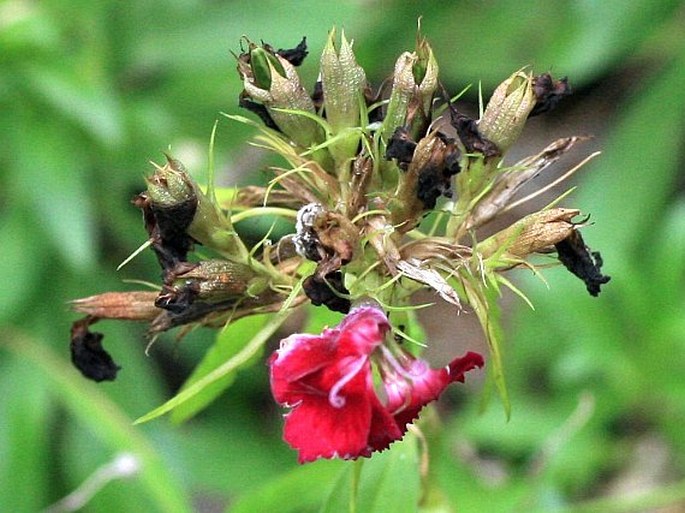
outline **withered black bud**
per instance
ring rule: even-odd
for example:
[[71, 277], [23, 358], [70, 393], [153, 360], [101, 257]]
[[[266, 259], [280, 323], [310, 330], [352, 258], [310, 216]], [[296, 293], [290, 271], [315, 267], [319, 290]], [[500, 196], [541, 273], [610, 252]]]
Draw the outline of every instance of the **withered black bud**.
[[167, 156], [167, 164], [163, 167], [158, 167], [156, 173], [147, 179], [148, 185], [148, 190], [133, 198], [133, 203], [143, 211], [144, 224], [149, 235], [152, 247], [156, 254], [165, 274], [180, 262], [184, 262], [195, 241], [186, 232], [192, 223], [198, 206], [198, 199], [194, 186], [188, 177], [181, 163]]
[[339, 270], [325, 275], [325, 279], [313, 274], [303, 281], [303, 288], [307, 296], [315, 306], [323, 305], [333, 311], [344, 313], [348, 313], [351, 307], [351, 301], [340, 295], [349, 295], [349, 290], [343, 285], [343, 274]]
[[553, 110], [563, 98], [572, 94], [571, 86], [569, 86], [567, 76], [555, 81], [549, 73], [545, 73], [533, 78], [533, 89], [536, 99], [536, 103], [529, 115], [531, 117]]
[[193, 245], [193, 240], [185, 231], [192, 221], [191, 210], [193, 215], [197, 204], [191, 205], [186, 204], [178, 207], [172, 207], [159, 209], [153, 207], [146, 193], [142, 193], [133, 199], [133, 203], [143, 211], [144, 224], [150, 238], [152, 248], [156, 254], [161, 267], [165, 273], [179, 263], [187, 260], [187, 255]]
[[266, 108], [263, 104], [253, 101], [248, 97], [244, 91], [243, 91], [239, 97], [239, 107], [243, 108], [258, 116], [265, 126], [276, 131], [281, 132], [280, 128], [276, 124]]
[[411, 163], [417, 144], [414, 140], [412, 140], [407, 127], [401, 126], [396, 128], [393, 134], [388, 141], [385, 157], [387, 160], [396, 159], [399, 167], [404, 170], [407, 170], [409, 163]]
[[570, 236], [555, 245], [558, 255], [558, 259], [569, 271], [578, 277], [584, 282], [589, 293], [593, 296], [597, 296], [600, 292], [600, 286], [610, 281], [610, 276], [604, 275], [601, 272], [603, 261], [599, 252], [591, 252], [585, 244], [579, 230], [574, 230]]
[[440, 196], [444, 195], [448, 198], [452, 196], [450, 180], [442, 174], [438, 168], [430, 166], [421, 171], [418, 177], [417, 198], [421, 200], [426, 210], [435, 208], [437, 200]]
[[307, 46], [306, 41], [306, 36], [301, 41], [295, 48], [291, 49], [280, 49], [275, 53], [277, 54], [285, 59], [294, 66], [298, 66], [302, 64], [303, 61], [308, 54]]
[[103, 334], [89, 331], [89, 325], [97, 321], [97, 319], [92, 317], [86, 317], [84, 319], [74, 322], [71, 329], [71, 342], [70, 347], [72, 364], [87, 378], [97, 382], [114, 380], [120, 367], [116, 365], [110, 355], [103, 349], [102, 344]]
[[476, 121], [461, 113], [451, 104], [449, 106], [451, 124], [457, 132], [458, 136], [468, 153], [480, 153], [486, 158], [494, 157], [502, 155], [496, 144], [481, 135]]

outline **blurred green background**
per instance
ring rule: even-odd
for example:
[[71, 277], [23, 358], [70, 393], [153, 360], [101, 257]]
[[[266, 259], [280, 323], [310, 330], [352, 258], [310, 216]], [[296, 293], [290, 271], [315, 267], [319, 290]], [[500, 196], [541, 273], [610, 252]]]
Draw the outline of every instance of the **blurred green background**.
[[[578, 190], [565, 202], [591, 214], [595, 225], [584, 231], [588, 245], [601, 251], [612, 280], [598, 299], [589, 297], [580, 283], [559, 267], [546, 272], [549, 288], [523, 271], [513, 272], [535, 304], [535, 313], [518, 301], [506, 302], [507, 361], [514, 415], [508, 424], [496, 403], [481, 414], [477, 386], [449, 392], [441, 403], [443, 428], [431, 460], [431, 472], [442, 491], [439, 503], [455, 512], [506, 511], [685, 511], [685, 182], [682, 171], [685, 126], [685, 5], [677, 0], [533, 1], [322, 2], [157, 0], [143, 2], [6, 0], [0, 4], [0, 238], [5, 249], [0, 309], [0, 511], [40, 511], [75, 489], [99, 467], [125, 451], [136, 454], [144, 467], [136, 477], [111, 482], [87, 504], [86, 511], [267, 511], [265, 504], [282, 504], [278, 511], [315, 511], [334, 483], [340, 462], [321, 462], [297, 469], [295, 454], [280, 440], [280, 414], [268, 395], [266, 366], [259, 364], [241, 375], [229, 391], [198, 417], [178, 427], [164, 418], [136, 427], [131, 422], [173, 395], [214, 339], [215, 333], [197, 330], [178, 344], [172, 336], [163, 337], [145, 357], [144, 326], [103, 323], [107, 346], [123, 369], [115, 382], [96, 385], [83, 379], [69, 365], [69, 300], [108, 290], [126, 290], [125, 279], [157, 280], [159, 271], [151, 253], [138, 258], [118, 273], [115, 267], [145, 239], [139, 213], [129, 202], [151, 169], [148, 160], [160, 161], [168, 149], [201, 178], [205, 170], [209, 135], [220, 111], [235, 113], [240, 86], [233, 56], [242, 34], [288, 49], [306, 34], [311, 52], [300, 73], [312, 85], [327, 32], [334, 24], [354, 39], [358, 59], [375, 85], [389, 75], [399, 52], [413, 49], [417, 16], [440, 62], [442, 83], [453, 93], [473, 83], [464, 103], [475, 111], [479, 82], [486, 97], [498, 82], [525, 65], [569, 78], [575, 93], [556, 113], [534, 121], [521, 138], [526, 150], [539, 149], [555, 138], [575, 134], [594, 134], [590, 147], [604, 152], [577, 175]], [[223, 184], [261, 179], [262, 156], [245, 145], [251, 130], [222, 118], [217, 129], [216, 160]], [[630, 494], [643, 491], [648, 493], [637, 501]]]

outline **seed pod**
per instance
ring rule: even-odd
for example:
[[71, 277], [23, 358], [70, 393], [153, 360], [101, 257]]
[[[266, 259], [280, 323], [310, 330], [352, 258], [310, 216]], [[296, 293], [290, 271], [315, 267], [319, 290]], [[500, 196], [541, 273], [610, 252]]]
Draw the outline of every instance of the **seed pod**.
[[188, 235], [187, 231], [194, 218], [198, 204], [197, 188], [181, 163], [167, 156], [167, 163], [163, 166], [156, 166], [156, 172], [150, 177], [146, 179], [148, 187], [147, 191], [135, 197], [132, 202], [142, 210], [146, 229], [152, 242], [152, 246], [165, 273], [187, 259], [187, 255], [193, 245], [193, 238]]
[[394, 70], [392, 90], [383, 124], [383, 133], [386, 140], [390, 138], [397, 128], [406, 126], [410, 134], [417, 139], [424, 135], [430, 123], [433, 98], [438, 85], [438, 75], [439, 69], [431, 48], [427, 41], [419, 34], [417, 38], [417, 44], [415, 52], [405, 52], [397, 59]]

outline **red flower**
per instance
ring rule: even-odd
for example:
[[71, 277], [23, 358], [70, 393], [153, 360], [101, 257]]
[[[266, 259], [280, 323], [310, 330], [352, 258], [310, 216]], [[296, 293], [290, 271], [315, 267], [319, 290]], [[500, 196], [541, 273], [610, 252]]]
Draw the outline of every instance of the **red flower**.
[[[353, 459], [386, 449], [392, 442], [402, 438], [409, 423], [415, 419], [423, 406], [438, 397], [450, 382], [464, 380], [463, 373], [483, 363], [482, 356], [471, 352], [442, 369], [431, 370], [425, 362], [402, 351], [397, 359], [383, 344], [390, 325], [384, 313], [376, 307], [364, 306], [352, 310], [338, 327], [326, 330], [320, 335], [295, 334], [283, 340], [279, 349], [270, 358], [272, 392], [277, 402], [291, 409], [285, 420], [284, 439], [299, 452], [299, 462], [303, 463], [320, 458], [334, 458]], [[371, 363], [371, 354], [378, 355], [381, 375], [387, 401], [384, 405], [376, 394]]]

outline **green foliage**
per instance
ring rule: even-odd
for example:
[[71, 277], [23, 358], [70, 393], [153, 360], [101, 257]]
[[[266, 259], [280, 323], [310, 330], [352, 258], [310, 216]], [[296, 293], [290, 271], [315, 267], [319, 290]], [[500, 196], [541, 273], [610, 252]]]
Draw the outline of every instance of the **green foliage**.
[[[83, 381], [68, 363], [69, 300], [108, 288], [126, 290], [125, 278], [153, 279], [160, 273], [149, 253], [141, 255], [115, 277], [114, 268], [145, 239], [139, 213], [128, 203], [163, 150], [188, 154], [191, 171], [202, 181], [207, 140], [220, 110], [235, 113], [240, 84], [232, 74], [241, 34], [286, 48], [307, 35], [312, 55], [319, 55], [330, 26], [336, 25], [362, 44], [354, 48], [364, 68], [388, 74], [398, 53], [412, 47], [418, 14], [450, 91], [481, 81], [486, 92], [514, 69], [527, 65], [568, 75], [578, 94], [569, 108], [582, 113], [588, 97], [607, 94], [606, 132], [597, 134], [604, 152], [581, 176], [576, 198], [597, 224], [587, 230], [586, 242], [601, 251], [612, 281], [598, 299], [588, 297], [577, 280], [560, 269], [546, 271], [551, 291], [534, 278], [516, 286], [527, 294], [537, 311], [519, 308], [504, 331], [503, 354], [512, 408], [509, 424], [495, 407], [480, 415], [473, 392], [458, 413], [446, 415], [441, 435], [429, 436], [430, 474], [436, 480], [441, 511], [632, 511], [684, 501], [683, 484], [665, 485], [685, 474], [685, 358], [685, 206], [679, 161], [683, 156], [685, 67], [681, 1], [535, 2], [525, 8], [514, 1], [390, 3], [338, 2], [335, 7], [307, 0], [294, 7], [283, 2], [74, 2], [9, 0], [0, 7], [0, 141], [1, 145], [0, 235], [5, 243], [3, 285], [0, 291], [0, 384], [6, 398], [0, 404], [0, 502], [7, 511], [38, 511], [70, 493], [100, 466], [124, 450], [137, 454], [145, 465], [138, 476], [108, 484], [89, 505], [88, 511], [120, 511], [144, 506], [149, 511], [189, 511], [191, 501], [214, 500], [234, 511], [321, 511], [349, 511], [347, 499], [356, 493], [357, 511], [410, 511], [419, 500], [418, 451], [413, 437], [364, 463], [361, 471], [348, 462], [320, 462], [301, 468], [279, 438], [280, 416], [268, 397], [266, 371], [260, 362], [272, 346], [265, 335], [245, 360], [244, 372], [218, 372], [262, 327], [259, 318], [243, 321], [218, 336], [193, 332], [175, 348], [172, 339], [159, 339], [147, 358], [141, 329], [103, 325], [107, 340], [123, 369], [116, 383], [96, 385]], [[652, 483], [640, 499], [600, 497], [607, 482], [620, 478], [632, 462], [638, 444], [651, 440], [668, 452], [666, 476]], [[224, 165], [254, 173], [265, 165], [243, 149], [251, 129], [225, 120], [220, 122], [215, 146], [218, 176]], [[138, 427], [131, 423], [173, 395], [178, 384], [187, 380], [184, 391], [211, 375], [220, 379], [171, 413], [174, 420], [190, 420], [180, 427], [162, 418]], [[319, 310], [306, 329], [313, 332], [340, 319]], [[305, 61], [302, 74], [312, 73], [319, 63]]]

